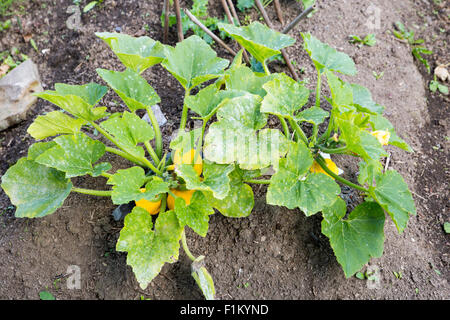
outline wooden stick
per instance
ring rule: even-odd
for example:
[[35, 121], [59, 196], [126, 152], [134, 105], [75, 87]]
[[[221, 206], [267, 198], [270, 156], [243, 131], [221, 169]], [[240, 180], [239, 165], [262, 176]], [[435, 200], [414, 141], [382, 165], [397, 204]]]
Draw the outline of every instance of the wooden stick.
[[[230, 9], [226, 1], [227, 0], [221, 0], [222, 5], [229, 21], [229, 23], [234, 25], [234, 20], [231, 13]], [[247, 64], [250, 64], [250, 61], [245, 50], [245, 48], [243, 51], [243, 55], [244, 59]], [[240, 48], [242, 48], [243, 50], [243, 48], [239, 43]], [[237, 13], [236, 16], [237, 18]], [[234, 6], [233, 7], [234, 9]], [[238, 23], [239, 25], [239, 22]]]
[[306, 9], [299, 15], [281, 31], [281, 33], [286, 34], [292, 29], [304, 18], [310, 13], [317, 8], [315, 7], [317, 6], [313, 5]]
[[183, 33], [181, 16], [180, 5], [179, 0], [174, 0], [177, 23], [178, 41], [180, 42], [184, 40], [184, 36]]
[[163, 43], [167, 44], [168, 40], [169, 22], [169, 14], [170, 4], [169, 0], [164, 0], [164, 5], [163, 9], [164, 13], [164, 26], [163, 39]]
[[228, 4], [228, 5], [235, 20], [238, 26], [240, 26], [240, 22], [236, 11], [233, 3], [232, 0], [227, 0]]
[[[291, 63], [289, 58], [285, 50], [284, 49], [280, 49], [281, 53], [292, 76], [295, 81], [299, 81], [299, 78], [294, 68]], [[267, 13], [261, 3], [260, 0], [255, 0], [255, 2], [263, 17], [265, 21], [269, 28], [274, 29], [272, 24], [267, 14]]]
[[185, 14], [189, 17], [189, 19], [202, 29], [205, 32], [215, 41], [221, 45], [230, 53], [234, 56], [237, 54], [218, 37], [212, 32], [195, 17], [188, 9], [184, 9]]
[[281, 24], [284, 25], [284, 21], [279, 0], [274, 0], [274, 5], [277, 16]]
[[[233, 3], [232, 0], [227, 0], [228, 4], [228, 8], [229, 7], [234, 18], [234, 21], [238, 24], [236, 25], [240, 26], [240, 23], [239, 18], [236, 11]], [[240, 45], [241, 48], [244, 49], [243, 52], [243, 57], [246, 63], [250, 65], [250, 60], [245, 49]], [[234, 22], [233, 23], [234, 25]]]

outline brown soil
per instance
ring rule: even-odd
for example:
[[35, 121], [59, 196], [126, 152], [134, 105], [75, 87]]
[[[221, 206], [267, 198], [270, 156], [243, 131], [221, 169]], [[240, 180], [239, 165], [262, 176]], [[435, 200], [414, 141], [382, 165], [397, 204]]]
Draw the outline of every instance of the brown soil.
[[[450, 298], [449, 237], [443, 230], [443, 223], [449, 221], [449, 131], [448, 126], [449, 98], [438, 93], [431, 94], [427, 87], [432, 77], [412, 56], [409, 46], [395, 39], [390, 32], [395, 21], [402, 21], [417, 32], [434, 54], [428, 57], [433, 70], [437, 63], [450, 63], [448, 46], [450, 6], [444, 1], [398, 1], [376, 0], [370, 2], [380, 10], [380, 29], [368, 30], [368, 1], [321, 1], [318, 12], [291, 31], [298, 43], [287, 50], [299, 69], [304, 68], [302, 79], [308, 79], [310, 88], [314, 88], [315, 76], [310, 60], [303, 50], [299, 31], [308, 31], [333, 46], [349, 54], [357, 63], [358, 75], [350, 80], [368, 87], [377, 102], [386, 106], [386, 114], [402, 137], [415, 149], [412, 155], [392, 147], [389, 165], [401, 173], [413, 192], [418, 214], [410, 219], [407, 229], [400, 236], [389, 218], [385, 226], [386, 239], [383, 257], [371, 261], [363, 270], [375, 271], [377, 281], [345, 278], [328, 242], [320, 230], [320, 215], [307, 218], [299, 211], [265, 205], [264, 187], [255, 187], [255, 208], [249, 218], [231, 219], [218, 214], [211, 216], [209, 233], [204, 239], [187, 230], [188, 243], [193, 253], [205, 255], [207, 268], [214, 278], [218, 299], [432, 299], [445, 300]], [[179, 262], [165, 266], [145, 291], [140, 289], [130, 268], [126, 264], [126, 254], [115, 252], [115, 245], [123, 222], [115, 222], [110, 213], [115, 207], [109, 199], [72, 194], [55, 214], [39, 219], [18, 219], [14, 217], [14, 209], [5, 193], [0, 189], [0, 299], [39, 299], [39, 292], [47, 289], [58, 299], [204, 299], [190, 275], [190, 261], [181, 249]], [[161, 1], [105, 0], [102, 5], [82, 15], [82, 30], [77, 33], [66, 28], [67, 10], [72, 0], [30, 1], [17, 8], [24, 32], [31, 32], [40, 50], [50, 49], [46, 54], [34, 51], [30, 44], [23, 41], [17, 21], [7, 33], [0, 33], [0, 51], [16, 47], [38, 64], [44, 88], [52, 89], [55, 82], [80, 84], [92, 81], [101, 82], [95, 71], [97, 67], [118, 69], [120, 64], [104, 43], [95, 37], [94, 32], [121, 29], [123, 33], [148, 36], [161, 41], [162, 33], [160, 22]], [[178, 82], [159, 65], [143, 73], [162, 98], [161, 107], [169, 122], [162, 130], [167, 140], [178, 123], [182, 106], [183, 92]], [[55, 108], [40, 99], [25, 122], [0, 133], [0, 176], [26, 152], [33, 139], [25, 132], [36, 116]], [[365, 35], [372, 32], [376, 34], [377, 44], [373, 47], [358, 47], [348, 42], [349, 34]], [[70, 265], [79, 266], [81, 273], [81, 289], [67, 289], [65, 273]], [[289, 22], [301, 11], [296, 1], [282, 1], [284, 17]], [[76, 178], [73, 184], [100, 190], [106, 179]], [[112, 112], [124, 109], [118, 97], [111, 93], [102, 101]], [[356, 166], [351, 160], [343, 159], [337, 164], [346, 171], [346, 178], [355, 179]], [[125, 161], [111, 157], [109, 161], [117, 168], [129, 166]], [[224, 16], [218, 1], [210, 9], [210, 14]], [[270, 67], [275, 71], [287, 71], [283, 65], [275, 61]], [[267, 10], [275, 25], [280, 28], [273, 9], [270, 5]], [[176, 44], [176, 31], [174, 27], [170, 33], [169, 44]], [[253, 9], [247, 13], [252, 20], [259, 19], [257, 11]], [[232, 58], [220, 48], [216, 48], [222, 57]], [[376, 81], [372, 71], [385, 74]], [[191, 1], [181, 1], [182, 6], [190, 5]], [[394, 272], [401, 273], [401, 278], [395, 277]]]

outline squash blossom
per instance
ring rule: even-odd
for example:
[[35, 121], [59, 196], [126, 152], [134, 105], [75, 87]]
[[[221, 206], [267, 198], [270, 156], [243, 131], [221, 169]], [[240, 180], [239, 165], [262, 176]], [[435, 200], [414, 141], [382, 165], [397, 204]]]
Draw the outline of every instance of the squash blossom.
[[[337, 175], [339, 175], [343, 173], [343, 172], [344, 171], [337, 167], [337, 166], [331, 159], [329, 154], [324, 153], [320, 153], [324, 159], [328, 169]], [[323, 173], [331, 177], [328, 173], [326, 173], [320, 165], [315, 161], [314, 160], [313, 164], [310, 169], [310, 172], [315, 173]]]
[[389, 131], [385, 131], [379, 130], [377, 131], [371, 132], [371, 136], [372, 135], [377, 138], [380, 143], [384, 146], [388, 145], [388, 144], [390, 137], [390, 133]]

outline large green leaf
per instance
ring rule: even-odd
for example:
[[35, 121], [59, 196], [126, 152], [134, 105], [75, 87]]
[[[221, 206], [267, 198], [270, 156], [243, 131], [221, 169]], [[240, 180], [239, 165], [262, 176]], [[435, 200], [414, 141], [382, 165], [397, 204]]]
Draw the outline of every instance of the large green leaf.
[[221, 199], [217, 199], [214, 197], [212, 192], [205, 191], [204, 193], [208, 200], [208, 202], [222, 214], [228, 217], [232, 217], [236, 218], [249, 216], [254, 206], [254, 195], [251, 187], [243, 182], [243, 177], [241, 171], [236, 167], [229, 175], [230, 181], [229, 185], [230, 189], [225, 198]]
[[347, 219], [343, 219], [346, 213], [346, 205], [344, 200], [339, 197], [333, 205], [323, 210], [322, 233], [328, 237], [331, 245], [338, 261], [342, 267], [345, 275], [347, 278], [351, 276], [361, 269], [372, 257], [381, 257], [383, 253], [384, 235], [384, 226], [385, 216], [382, 208], [376, 202], [365, 202], [357, 206], [349, 215]]
[[179, 243], [184, 228], [179, 225], [175, 212], [171, 211], [160, 213], [156, 221], [154, 230], [152, 230], [152, 216], [145, 210], [139, 207], [135, 207], [132, 212], [125, 217], [124, 226], [120, 233], [120, 236], [116, 245], [116, 250], [119, 251], [127, 252], [127, 264], [131, 266], [138, 282], [141, 288], [145, 289], [148, 285], [159, 273], [162, 267], [166, 263], [173, 263], [178, 259], [179, 251]]
[[184, 227], [186, 225], [190, 227], [194, 231], [201, 236], [205, 237], [207, 233], [209, 225], [209, 215], [214, 214], [214, 209], [211, 207], [203, 193], [199, 191], [195, 191], [190, 201], [190, 204], [186, 204], [185, 200], [179, 196], [175, 200], [175, 212], [178, 219], [180, 225]]
[[416, 209], [412, 195], [408, 188], [408, 186], [399, 173], [393, 170], [389, 170], [375, 177], [376, 183], [376, 187], [369, 187], [370, 193], [375, 199], [391, 217], [395, 224], [399, 233], [402, 233], [406, 227], [410, 214], [416, 215]]
[[351, 84], [351, 88], [353, 89], [353, 103], [357, 110], [363, 112], [374, 114], [382, 114], [384, 110], [384, 107], [380, 105], [373, 101], [371, 93], [366, 87], [356, 84]]
[[354, 62], [347, 54], [338, 51], [327, 44], [325, 44], [309, 33], [301, 33], [304, 41], [304, 48], [309, 54], [311, 58], [322, 73], [326, 69], [339, 72], [344, 74], [351, 75], [355, 75], [357, 72]]
[[211, 161], [221, 164], [228, 164], [236, 162], [243, 168], [251, 170], [264, 168], [271, 165], [276, 165], [279, 158], [287, 152], [287, 140], [278, 130], [272, 129], [264, 129], [257, 132], [260, 129], [265, 126], [268, 117], [259, 111], [261, 98], [255, 95], [247, 94], [246, 95], [226, 100], [216, 114], [219, 121], [211, 125], [208, 133], [205, 138], [204, 151], [205, 158]]
[[42, 92], [37, 93], [33, 94], [38, 97], [48, 101], [56, 105], [78, 118], [83, 119], [87, 121], [95, 121], [104, 117], [107, 115], [106, 111], [106, 107], [101, 107], [95, 108], [90, 104], [82, 98], [76, 95], [72, 94], [63, 94], [56, 91], [47, 90]]
[[285, 47], [293, 45], [296, 41], [291, 37], [278, 32], [256, 21], [248, 25], [241, 27], [237, 27], [231, 24], [218, 23], [218, 28], [231, 36], [247, 50], [257, 60], [262, 63], [274, 55], [280, 54], [279, 50]]
[[[111, 198], [114, 204], [122, 204], [127, 203], [133, 200], [137, 201], [144, 199], [151, 201], [159, 194], [164, 193], [169, 191], [168, 184], [158, 177], [154, 177], [149, 181], [145, 174], [145, 170], [140, 167], [135, 166], [127, 169], [120, 169], [108, 179], [107, 184], [113, 185]], [[147, 181], [145, 188], [145, 192], [141, 191]]]
[[55, 91], [62, 95], [73, 95], [77, 96], [81, 98], [91, 106], [95, 106], [103, 97], [107, 93], [108, 89], [107, 87], [92, 82], [84, 85], [71, 85], [60, 83], [55, 83]]
[[264, 75], [260, 76], [255, 73], [249, 68], [244, 65], [240, 65], [226, 71], [225, 76], [225, 82], [227, 90], [233, 90], [244, 91], [263, 97], [267, 94], [266, 90], [264, 90], [263, 85], [267, 82], [276, 77], [276, 73], [268, 76]]
[[229, 60], [218, 58], [215, 51], [203, 40], [199, 37], [194, 35], [177, 44], [175, 48], [171, 47], [166, 47], [165, 55], [166, 57], [162, 64], [180, 83], [186, 90], [190, 90], [203, 82], [220, 77], [223, 73], [223, 70], [229, 65]]
[[[105, 145], [99, 141], [91, 139], [83, 133], [78, 133], [73, 135], [63, 135], [58, 137], [53, 140], [57, 145], [47, 150], [34, 159], [35, 161], [43, 165], [54, 168], [66, 173], [66, 177], [69, 178], [88, 174], [96, 176], [99, 173], [93, 164], [101, 158], [105, 152]], [[110, 166], [104, 167], [104, 164], [101, 164], [102, 168], [110, 168]]]
[[348, 149], [349, 150], [357, 154], [367, 161], [371, 160], [374, 161], [378, 161], [382, 157], [387, 155], [380, 142], [375, 137], [365, 130], [365, 126], [361, 127], [360, 121], [364, 123], [360, 115], [352, 112], [347, 112], [342, 114], [336, 115], [335, 120], [341, 132], [341, 137], [344, 139]]
[[15, 165], [11, 166], [3, 176], [1, 187], [10, 198], [12, 204], [16, 206], [15, 216], [32, 218], [37, 217], [42, 217], [54, 213], [63, 203], [69, 194], [72, 188], [72, 184], [70, 179], [65, 178], [64, 173], [32, 161], [22, 157]]
[[285, 117], [289, 116], [293, 116], [295, 112], [308, 102], [309, 94], [309, 90], [291, 78], [284, 74], [280, 74], [275, 78], [265, 83], [263, 86], [267, 93], [262, 102], [261, 108], [261, 112], [269, 113]]
[[371, 115], [369, 121], [373, 130], [376, 131], [378, 130], [387, 131], [390, 133], [389, 144], [397, 147], [409, 152], [413, 152], [413, 149], [401, 138], [397, 135], [393, 126], [391, 122], [387, 119], [381, 115], [377, 114], [378, 115]]
[[314, 106], [309, 108], [308, 108], [295, 115], [295, 120], [302, 122], [306, 122], [318, 125], [324, 122], [327, 117], [330, 116], [328, 112], [319, 107]]
[[139, 158], [144, 157], [145, 153], [144, 149], [140, 146], [137, 146], [138, 143], [150, 141], [154, 138], [155, 134], [152, 127], [144, 120], [135, 114], [125, 111], [121, 117], [112, 117], [100, 124], [104, 129], [114, 137], [118, 145], [129, 153]]
[[57, 145], [55, 141], [48, 141], [46, 142], [37, 142], [33, 144], [29, 147], [28, 152], [27, 159], [35, 161], [34, 160], [43, 153], [49, 149], [52, 148]]
[[81, 119], [75, 119], [71, 117], [60, 111], [54, 111], [48, 113], [45, 115], [38, 116], [35, 120], [30, 126], [27, 131], [34, 139], [41, 140], [53, 136], [60, 134], [74, 134], [80, 131], [80, 129], [85, 122], [85, 120]]
[[234, 165], [224, 165], [218, 164], [205, 160], [203, 163], [203, 176], [201, 179], [195, 170], [193, 165], [183, 164], [176, 167], [176, 174], [185, 180], [187, 189], [192, 190], [210, 191], [213, 192], [214, 197], [218, 199], [223, 199], [228, 193], [230, 189], [229, 183], [231, 178], [227, 177], [234, 168]]
[[148, 83], [145, 79], [136, 72], [130, 69], [127, 69], [123, 72], [101, 69], [96, 69], [97, 72], [102, 79], [108, 83], [108, 84], [133, 112], [139, 109], [145, 109], [160, 102], [160, 98], [156, 92]]
[[331, 92], [332, 100], [332, 105], [339, 108], [340, 111], [342, 109], [338, 107], [349, 106], [353, 104], [353, 89], [350, 84], [349, 84], [338, 77], [331, 71], [325, 71], [324, 74], [326, 75], [328, 84]]
[[123, 64], [136, 72], [141, 73], [148, 68], [163, 61], [164, 57], [164, 45], [146, 36], [136, 37], [124, 34], [104, 32], [99, 32], [95, 34], [107, 43]]
[[299, 208], [308, 216], [312, 215], [333, 204], [340, 192], [339, 186], [332, 178], [325, 174], [321, 173], [310, 173], [309, 170], [313, 163], [313, 158], [310, 151], [303, 142], [299, 141], [291, 146], [286, 158], [280, 160], [279, 167], [277, 171], [271, 178], [267, 193], [267, 203], [274, 205], [284, 206], [290, 209]]

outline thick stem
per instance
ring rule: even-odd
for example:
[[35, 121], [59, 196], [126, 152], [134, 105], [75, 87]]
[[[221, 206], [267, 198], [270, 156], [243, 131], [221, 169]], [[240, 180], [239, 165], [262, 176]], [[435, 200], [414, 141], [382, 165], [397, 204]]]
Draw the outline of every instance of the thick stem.
[[[187, 121], [188, 115], [188, 108], [185, 102], [184, 102], [182, 112], [182, 116], [181, 118], [179, 130], [182, 131], [185, 129]], [[185, 95], [184, 101], [187, 100], [186, 99], [190, 94], [190, 90], [186, 90]]]
[[108, 197], [111, 196], [112, 192], [112, 191], [97, 190], [81, 188], [73, 187], [71, 191], [84, 194], [98, 196], [104, 196]]
[[[161, 157], [163, 147], [161, 130], [155, 115], [151, 107], [147, 107], [146, 110], [153, 128], [155, 132], [155, 142], [156, 152], [157, 158]], [[154, 158], [154, 160], [156, 164], [156, 160]], [[159, 159], [158, 162], [159, 164]]]
[[251, 179], [247, 180], [245, 180], [243, 181], [247, 183], [260, 184], [270, 184], [270, 180], [260, 180]]
[[182, 245], [185, 252], [188, 257], [193, 261], [197, 260], [196, 259], [196, 257], [191, 253], [187, 244], [185, 232], [184, 228], [182, 234], [182, 236], [181, 241], [182, 239]]
[[279, 119], [283, 128], [285, 134], [287, 139], [290, 139], [290, 131], [286, 121], [282, 116], [278, 116]]
[[320, 107], [321, 89], [321, 73], [319, 69], [317, 68], [318, 77], [317, 81], [316, 92], [316, 100], [315, 105], [316, 107]]
[[109, 147], [106, 147], [105, 150], [107, 152], [115, 154], [124, 158], [136, 164], [141, 166], [145, 166], [144, 163], [136, 159], [127, 153], [121, 150]]
[[347, 152], [348, 151], [347, 146], [338, 148], [328, 148], [318, 145], [320, 146], [317, 146], [320, 150], [321, 151], [325, 153], [332, 154], [342, 154]]
[[112, 177], [112, 174], [106, 172], [102, 172], [104, 173], [101, 173], [101, 176], [108, 178], [108, 179]]
[[302, 141], [307, 145], [308, 145], [308, 139], [304, 132], [303, 131], [294, 119], [290, 118], [288, 118], [290, 124], [292, 128], [294, 128], [295, 131]]
[[320, 165], [325, 172], [336, 180], [355, 189], [365, 192], [369, 193], [369, 190], [359, 185], [353, 183], [337, 175], [328, 168], [325, 162], [322, 157], [319, 155], [315, 157], [315, 161]]
[[159, 166], [160, 161], [156, 153], [152, 147], [149, 141], [145, 141], [144, 144], [149, 154], [157, 166]]
[[266, 62], [264, 62], [266, 61], [262, 62], [262, 64], [264, 71], [266, 75], [270, 75], [271, 74], [270, 71], [267, 66]]

